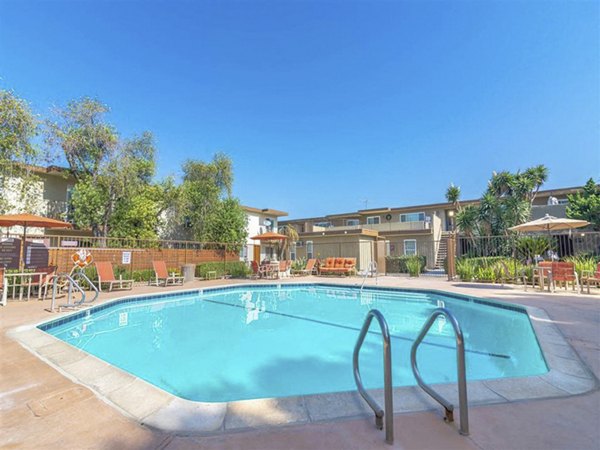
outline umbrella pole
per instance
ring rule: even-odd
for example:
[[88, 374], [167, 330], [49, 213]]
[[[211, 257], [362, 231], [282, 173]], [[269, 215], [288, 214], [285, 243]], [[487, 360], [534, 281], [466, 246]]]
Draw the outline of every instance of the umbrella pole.
[[25, 264], [24, 263], [24, 250], [25, 242], [27, 234], [27, 225], [28, 224], [24, 223], [24, 228], [23, 237], [20, 248], [19, 267], [20, 271], [23, 272]]

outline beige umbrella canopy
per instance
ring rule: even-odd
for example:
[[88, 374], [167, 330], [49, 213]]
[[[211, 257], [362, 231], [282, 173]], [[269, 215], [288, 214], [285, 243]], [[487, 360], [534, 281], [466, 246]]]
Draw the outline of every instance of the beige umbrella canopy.
[[547, 214], [542, 218], [527, 222], [510, 228], [508, 229], [514, 231], [527, 232], [544, 231], [550, 233], [550, 231], [567, 230], [583, 227], [589, 225], [589, 222], [582, 220], [559, 218]]
[[0, 215], [0, 226], [7, 227], [18, 226], [22, 226], [24, 230], [23, 233], [23, 237], [20, 250], [19, 261], [20, 269], [23, 269], [24, 265], [23, 253], [27, 232], [27, 227], [46, 228], [72, 228], [72, 224], [57, 220], [31, 214], [14, 214], [10, 215]]

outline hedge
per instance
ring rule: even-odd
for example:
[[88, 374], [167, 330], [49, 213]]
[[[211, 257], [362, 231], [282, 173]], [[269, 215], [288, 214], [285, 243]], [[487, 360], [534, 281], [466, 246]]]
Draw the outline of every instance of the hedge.
[[201, 278], [207, 278], [207, 272], [212, 271], [216, 272], [217, 279], [218, 278], [228, 275], [234, 278], [245, 278], [250, 274], [250, 270], [244, 261], [236, 261], [234, 262], [229, 262], [225, 263], [221, 262], [213, 262], [203, 263], [196, 265], [195, 276]]
[[[408, 266], [407, 268], [406, 262], [415, 256], [403, 255], [405, 256], [390, 256], [386, 257], [386, 273], [409, 273]], [[421, 272], [423, 272], [426, 266], [426, 257], [423, 255], [419, 255], [421, 262]]]

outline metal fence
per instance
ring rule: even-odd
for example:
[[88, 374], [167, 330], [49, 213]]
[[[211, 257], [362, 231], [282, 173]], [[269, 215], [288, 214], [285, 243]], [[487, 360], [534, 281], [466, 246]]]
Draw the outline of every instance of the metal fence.
[[479, 237], [458, 236], [456, 243], [456, 257], [494, 257], [498, 256], [514, 257], [525, 262], [538, 259], [563, 258], [574, 256], [587, 256], [596, 257], [600, 256], [600, 232], [568, 232], [564, 233], [543, 233], [535, 235], [522, 235]]

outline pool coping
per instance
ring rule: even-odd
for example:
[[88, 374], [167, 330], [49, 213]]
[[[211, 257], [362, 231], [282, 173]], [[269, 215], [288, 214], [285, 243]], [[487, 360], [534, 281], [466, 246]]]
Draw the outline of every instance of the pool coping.
[[[182, 435], [211, 435], [264, 427], [272, 427], [373, 416], [372, 411], [356, 391], [213, 403], [186, 400], [169, 393], [84, 351], [80, 350], [41, 330], [37, 327], [55, 320], [46, 320], [12, 329], [6, 334], [29, 351], [74, 382], [87, 387], [99, 398], [136, 422], [160, 430]], [[472, 299], [509, 309], [517, 309], [527, 314], [535, 332], [549, 371], [537, 376], [468, 381], [469, 405], [481, 405], [539, 399], [566, 397], [587, 393], [598, 388], [598, 380], [582, 361], [543, 309], [480, 298], [437, 289], [374, 287], [368, 289], [400, 291], [427, 292], [465, 299]], [[311, 285], [352, 289], [354, 285], [295, 281], [266, 284], [245, 283], [172, 291], [163, 293], [121, 296], [101, 304], [62, 314], [56, 320], [70, 318], [94, 307], [106, 308], [136, 298], [150, 299], [196, 292], [225, 290], [252, 286], [269, 288], [284, 285]], [[394, 387], [394, 414], [410, 413], [442, 408], [417, 386]], [[434, 384], [436, 390], [457, 406], [457, 389], [455, 383]], [[383, 389], [368, 390], [379, 403], [383, 405]]]

